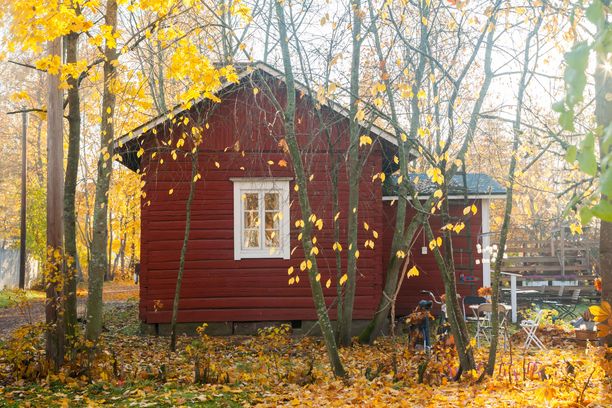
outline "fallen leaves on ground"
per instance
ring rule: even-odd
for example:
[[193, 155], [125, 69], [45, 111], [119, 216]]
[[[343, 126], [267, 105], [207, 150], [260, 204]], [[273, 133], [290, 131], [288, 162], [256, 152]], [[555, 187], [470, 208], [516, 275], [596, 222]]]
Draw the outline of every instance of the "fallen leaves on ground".
[[[478, 383], [477, 379], [484, 366], [487, 349], [479, 349], [476, 353], [479, 364], [475, 372], [464, 375], [457, 383], [451, 378], [456, 371], [454, 358], [447, 359], [451, 352], [443, 346], [428, 362], [423, 384], [418, 384], [419, 370], [427, 356], [410, 348], [408, 339], [402, 336], [382, 339], [372, 346], [358, 344], [339, 350], [350, 377], [344, 380], [333, 378], [329, 372], [324, 346], [319, 338], [290, 336], [289, 330], [279, 328], [263, 331], [257, 336], [207, 337], [204, 330], [199, 337], [180, 337], [176, 354], [168, 350], [169, 338], [126, 334], [125, 327], [137, 325], [137, 303], [113, 304], [107, 312], [106, 332], [103, 341], [102, 363], [89, 376], [48, 375], [35, 382], [14, 378], [5, 361], [0, 361], [0, 406], [134, 406], [138, 407], [183, 406], [235, 407], [244, 406], [301, 406], [432, 407], [445, 406], [496, 407], [582, 406], [603, 407], [612, 405], [611, 381], [603, 372], [604, 348], [586, 348], [569, 342], [562, 347], [543, 351], [532, 350], [524, 354], [518, 343], [514, 343], [512, 352], [501, 350], [494, 377]], [[202, 384], [194, 383], [196, 359], [199, 368]]]

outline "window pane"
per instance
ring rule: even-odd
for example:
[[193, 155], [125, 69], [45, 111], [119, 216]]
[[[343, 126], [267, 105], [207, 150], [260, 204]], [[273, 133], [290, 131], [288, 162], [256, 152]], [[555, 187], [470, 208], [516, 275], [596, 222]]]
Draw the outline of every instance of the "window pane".
[[277, 212], [266, 212], [265, 215], [265, 228], [268, 229], [278, 229], [279, 227], [279, 217]]
[[246, 194], [245, 195], [245, 209], [248, 210], [258, 210], [258, 194], [256, 193], [248, 193]]
[[245, 230], [244, 233], [244, 247], [247, 248], [258, 248], [259, 246], [259, 230]]
[[265, 210], [278, 210], [279, 208], [279, 194], [277, 193], [266, 193], [265, 196]]
[[265, 234], [266, 238], [266, 247], [279, 247], [279, 230], [266, 230]]
[[259, 213], [256, 211], [245, 211], [244, 216], [244, 227], [245, 229], [252, 228], [257, 228], [259, 225]]

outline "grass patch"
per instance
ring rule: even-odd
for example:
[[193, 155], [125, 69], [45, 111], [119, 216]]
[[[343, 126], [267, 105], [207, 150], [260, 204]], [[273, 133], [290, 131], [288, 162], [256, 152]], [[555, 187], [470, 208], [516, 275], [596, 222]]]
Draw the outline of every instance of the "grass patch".
[[162, 386], [146, 381], [119, 385], [108, 383], [97, 383], [84, 386], [76, 386], [52, 384], [51, 386], [37, 385], [27, 385], [20, 387], [0, 387], [0, 407], [34, 407], [44, 405], [50, 407], [82, 407], [104, 405], [119, 407], [137, 406], [142, 407], [174, 407], [179, 406], [196, 407], [222, 407], [233, 408], [249, 405], [249, 395], [238, 388], [230, 388], [164, 385]]
[[140, 333], [140, 321], [138, 318], [138, 301], [130, 299], [121, 304], [105, 305], [104, 310], [104, 324], [107, 329], [112, 332], [124, 335], [136, 335]]
[[[0, 292], [0, 308], [7, 308], [13, 306], [17, 300], [21, 295], [22, 291], [15, 289], [2, 289]], [[41, 299], [41, 300], [45, 298], [45, 293], [41, 291], [27, 290], [26, 289], [25, 294], [26, 299], [32, 300], [37, 299]]]

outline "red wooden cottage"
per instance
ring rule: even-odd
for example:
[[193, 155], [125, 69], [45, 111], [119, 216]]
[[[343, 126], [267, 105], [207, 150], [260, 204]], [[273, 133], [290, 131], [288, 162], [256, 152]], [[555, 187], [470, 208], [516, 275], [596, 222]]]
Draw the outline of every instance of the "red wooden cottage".
[[[141, 223], [140, 316], [143, 323], [154, 332], [166, 331], [170, 318], [186, 218], [185, 206], [192, 174], [191, 160], [176, 145], [183, 132], [191, 132], [194, 124], [203, 127], [203, 140], [198, 151], [198, 170], [202, 178], [197, 185], [191, 213], [191, 231], [188, 245], [178, 318], [183, 327], [207, 321], [212, 332], [228, 334], [249, 331], [262, 322], [291, 322], [295, 328], [310, 324], [316, 317], [306, 275], [298, 284], [288, 285], [287, 269], [293, 265], [298, 272], [303, 257], [295, 221], [301, 218], [293, 181], [293, 173], [283, 137], [282, 114], [277, 107], [283, 104], [285, 93], [282, 73], [264, 63], [258, 63], [239, 73], [239, 83], [225, 85], [218, 93], [222, 102], [200, 101], [188, 109], [178, 108], [145, 124], [117, 140], [114, 148], [122, 157], [121, 164], [143, 174]], [[323, 282], [336, 276], [336, 259], [333, 251], [332, 166], [338, 166], [338, 190], [341, 226], [347, 210], [348, 190], [345, 162], [349, 130], [347, 111], [335, 105], [320, 105], [303, 90], [297, 101], [296, 128], [307, 173], [310, 177], [309, 192], [314, 214], [323, 220], [324, 228], [316, 233], [320, 252], [317, 258]], [[366, 321], [372, 318], [380, 298], [394, 225], [393, 188], [371, 180], [375, 174], [385, 172], [389, 181], [396, 168], [393, 159], [396, 150], [395, 137], [376, 125], [362, 129], [374, 140], [365, 161], [360, 189], [359, 220], [369, 225], [369, 229], [360, 228], [359, 243], [373, 238], [373, 231], [379, 232], [373, 249], [360, 249], [354, 319]], [[505, 193], [488, 175], [468, 175], [468, 200], [480, 210], [454, 242], [460, 291], [471, 294], [488, 280], [488, 265], [478, 264], [477, 243], [488, 244], [488, 201]], [[397, 307], [397, 314], [407, 314], [422, 296], [420, 290], [427, 289], [442, 293], [440, 274], [422, 236], [417, 236], [411, 257], [422, 272], [419, 277], [405, 280]], [[465, 205], [464, 189], [461, 195], [451, 197], [453, 214], [459, 216]], [[333, 284], [324, 290], [329, 304], [333, 302], [336, 290]], [[463, 187], [463, 180], [457, 179], [452, 182]]]

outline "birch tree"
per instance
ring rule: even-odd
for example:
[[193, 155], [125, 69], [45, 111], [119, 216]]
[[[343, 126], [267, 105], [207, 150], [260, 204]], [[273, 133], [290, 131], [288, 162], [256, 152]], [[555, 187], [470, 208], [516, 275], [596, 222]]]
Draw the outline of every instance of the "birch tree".
[[104, 278], [108, 263], [107, 254], [108, 232], [108, 194], [112, 169], [112, 165], [114, 130], [114, 115], [116, 99], [114, 84], [116, 76], [116, 68], [118, 53], [114, 35], [117, 29], [117, 0], [108, 0], [106, 4], [105, 23], [110, 33], [105, 42], [103, 70], [103, 93], [101, 109], [100, 140], [100, 155], [98, 161], [98, 171], [93, 213], [93, 227], [92, 256], [89, 271], [87, 309], [87, 322], [86, 335], [89, 340], [98, 340], [102, 330], [102, 293]]
[[308, 191], [307, 178], [305, 173], [300, 150], [295, 132], [295, 112], [296, 96], [295, 83], [287, 33], [287, 25], [285, 21], [285, 13], [282, 4], [277, 2], [275, 8], [278, 21], [278, 27], [287, 93], [287, 99], [283, 114], [285, 137], [290, 157], [292, 159], [302, 220], [309, 220], [302, 225], [302, 236], [301, 240], [308, 272], [308, 276], [317, 315], [332, 370], [336, 376], [344, 377], [346, 374], [339, 355], [332, 326], [326, 306], [322, 287], [320, 282], [317, 261], [312, 251], [313, 247], [312, 240], [312, 213]]

